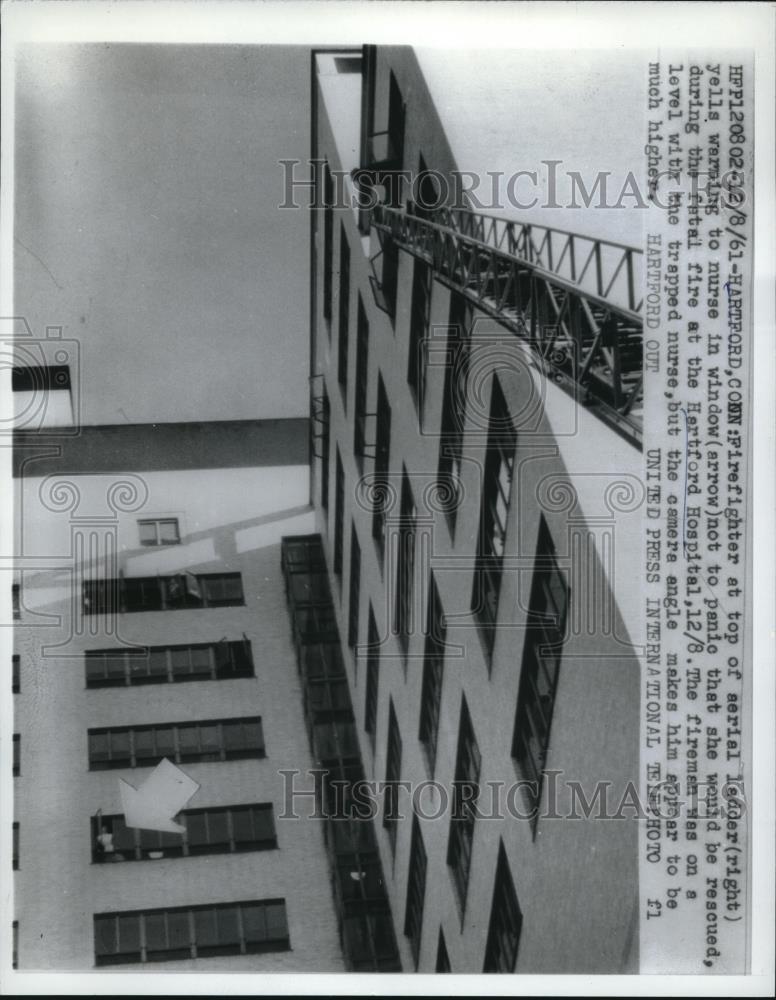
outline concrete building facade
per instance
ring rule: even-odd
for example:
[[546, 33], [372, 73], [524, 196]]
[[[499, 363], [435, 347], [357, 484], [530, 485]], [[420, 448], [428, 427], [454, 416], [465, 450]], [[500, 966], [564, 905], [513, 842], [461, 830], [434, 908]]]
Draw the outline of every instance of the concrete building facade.
[[[638, 827], [632, 810], [611, 821], [579, 813], [580, 797], [605, 788], [613, 810], [638, 783], [641, 625], [637, 595], [626, 585], [641, 559], [640, 408], [638, 385], [613, 382], [612, 365], [640, 371], [639, 304], [585, 285], [586, 275], [566, 273], [537, 252], [534, 260], [514, 242], [504, 269], [494, 269], [494, 231], [500, 250], [526, 235], [506, 219], [495, 229], [469, 205], [454, 206], [455, 171], [487, 171], [488, 147], [473, 161], [470, 141], [459, 149], [445, 120], [455, 116], [455, 92], [432, 87], [420, 52], [369, 46], [362, 51], [320, 52], [313, 55], [312, 157], [317, 183], [311, 226], [312, 492], [343, 646], [364, 770], [370, 780], [402, 783], [398, 821], [390, 818], [395, 799], [383, 797], [376, 829], [403, 968], [417, 971], [618, 972], [638, 969]], [[399, 172], [436, 171], [436, 180], [392, 187]], [[546, 308], [541, 334], [525, 326], [543, 294]], [[617, 245], [598, 243], [604, 270], [619, 252]], [[516, 284], [510, 298], [504, 290], [511, 266]], [[574, 341], [587, 358], [568, 358]], [[362, 208], [371, 195], [380, 203], [371, 212]]]
[[[43, 432], [17, 441], [17, 574], [19, 614], [15, 643], [14, 912], [19, 970], [139, 969], [163, 960], [165, 970], [340, 971], [344, 968], [320, 823], [283, 820], [286, 795], [280, 770], [312, 767], [300, 687], [283, 590], [279, 538], [309, 528], [306, 420], [178, 427], [172, 435], [151, 425], [87, 429], [54, 459]], [[177, 816], [185, 835], [127, 827], [119, 779], [141, 790], [161, 758], [167, 757], [200, 787]]]

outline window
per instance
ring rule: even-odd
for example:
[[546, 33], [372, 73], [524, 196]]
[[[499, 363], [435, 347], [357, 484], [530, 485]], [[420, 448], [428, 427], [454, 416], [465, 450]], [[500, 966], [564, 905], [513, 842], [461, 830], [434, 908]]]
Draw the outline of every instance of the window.
[[452, 531], [454, 529], [461, 487], [461, 468], [466, 406], [466, 384], [469, 363], [470, 345], [471, 306], [461, 294], [452, 291], [451, 296], [442, 407], [438, 476], [440, 495], [451, 497], [447, 509], [447, 516]]
[[513, 973], [515, 967], [522, 922], [522, 916], [503, 844], [500, 841], [489, 928], [483, 972]]
[[531, 785], [522, 787], [531, 807], [534, 829], [537, 819], [559, 672], [568, 603], [568, 586], [557, 564], [554, 548], [548, 527], [542, 517], [531, 589], [512, 746], [512, 754], [522, 775]]
[[251, 645], [248, 640], [229, 641], [225, 639], [216, 643], [149, 647], [145, 652], [118, 648], [87, 651], [85, 655], [86, 688], [95, 688], [204, 680], [218, 680], [255, 676]]
[[19, 870], [19, 831], [20, 827], [19, 822], [13, 822], [12, 827], [12, 866], [13, 870]]
[[416, 970], [419, 962], [426, 878], [427, 857], [417, 816], [413, 815], [412, 829], [404, 933], [409, 938]]
[[330, 335], [330, 324], [332, 315], [333, 257], [333, 215], [334, 189], [330, 170], [328, 164], [324, 164], [324, 237], [323, 260], [323, 314]]
[[[390, 157], [394, 165], [394, 169], [400, 172], [403, 165], [406, 108], [399, 85], [393, 72], [391, 72], [389, 87], [388, 131], [390, 148]], [[400, 191], [391, 192], [394, 196], [394, 204], [399, 204]]]
[[335, 56], [334, 61], [335, 67], [338, 73], [361, 73], [362, 69], [362, 61], [361, 57], [339, 57]]
[[440, 926], [438, 941], [435, 971], [437, 973], [451, 973], [451, 966], [449, 956], [446, 945], [445, 936]]
[[492, 654], [494, 642], [505, 543], [507, 520], [517, 439], [498, 380], [494, 376], [487, 448], [483, 478], [483, 489], [472, 607], [480, 622], [488, 655]]
[[95, 959], [98, 966], [195, 958], [231, 954], [242, 954], [289, 949], [289, 939], [285, 900], [272, 899], [189, 907], [96, 914], [94, 918]]
[[415, 258], [414, 263], [409, 338], [409, 352], [407, 380], [413, 395], [419, 415], [421, 420], [425, 387], [426, 367], [427, 336], [430, 312], [431, 288], [431, 274], [429, 266], [422, 260]]
[[379, 636], [372, 606], [370, 602], [369, 610], [367, 666], [366, 681], [366, 695], [364, 728], [369, 735], [373, 751], [374, 752], [377, 721], [380, 655], [379, 650]]
[[140, 544], [144, 546], [159, 546], [180, 544], [179, 526], [177, 518], [166, 518], [164, 519], [147, 519], [138, 521]]
[[433, 220], [434, 212], [440, 205], [442, 200], [438, 181], [433, 171], [429, 171], [424, 157], [419, 155], [418, 172], [412, 191], [413, 199], [412, 212], [421, 218]]
[[341, 460], [339, 449], [337, 447], [336, 456], [335, 507], [334, 540], [334, 554], [333, 565], [334, 573], [341, 579], [343, 567], [344, 497], [345, 486], [344, 479], [344, 471]]
[[339, 313], [338, 366], [338, 382], [342, 391], [343, 407], [347, 410], [347, 387], [348, 365], [350, 272], [350, 250], [343, 223], [340, 232], [340, 264]]
[[70, 370], [68, 365], [45, 366], [20, 366], [12, 368], [12, 392], [19, 392], [37, 391], [42, 389], [51, 390], [70, 390], [71, 386]]
[[409, 640], [414, 627], [413, 600], [414, 566], [415, 556], [416, 522], [417, 514], [408, 477], [403, 467], [401, 499], [401, 515], [399, 529], [397, 567], [397, 576], [394, 630], [398, 638], [406, 662]]
[[261, 717], [245, 717], [228, 719], [131, 727], [89, 729], [88, 736], [90, 770], [156, 766], [165, 756], [176, 763], [217, 761], [265, 757]]
[[324, 512], [328, 512], [329, 500], [329, 477], [330, 471], [329, 467], [330, 451], [330, 404], [328, 395], [324, 384], [322, 401], [323, 419], [322, 449], [321, 458], [321, 505]]
[[425, 644], [420, 713], [419, 738], [424, 750], [430, 771], [433, 776], [435, 764], [440, 712], [444, 665], [444, 650], [446, 638], [446, 626], [436, 583], [432, 573], [430, 578], [427, 620], [427, 634]]
[[20, 656], [15, 653], [12, 657], [12, 693], [20, 693]]
[[83, 584], [83, 614], [105, 614], [115, 610], [124, 613], [210, 607], [235, 606], [244, 604], [241, 573], [200, 574], [187, 572], [168, 576], [140, 577], [100, 580], [86, 580]]
[[373, 489], [374, 499], [372, 532], [377, 545], [378, 555], [381, 561], [384, 557], [386, 526], [386, 511], [390, 486], [388, 474], [390, 453], [390, 434], [391, 412], [382, 378], [378, 374], [377, 409], [377, 434]]
[[387, 313], [392, 323], [395, 323], [397, 303], [399, 259], [399, 251], [398, 246], [392, 238], [386, 237], [383, 246], [381, 258], [382, 262], [382, 271], [380, 284], [384, 309]]
[[13, 776], [20, 776], [21, 772], [20, 767], [20, 734], [13, 734]]
[[[12, 368], [12, 384], [14, 410], [18, 427], [32, 429], [32, 415], [38, 416], [35, 427], [46, 428], [72, 426], [74, 422], [73, 402], [71, 392], [71, 373], [68, 364], [42, 365], [20, 366]], [[68, 351], [58, 351], [58, 355], [67, 355]]]
[[20, 584], [12, 584], [12, 610], [13, 620], [20, 620], [21, 616], [20, 591]]
[[305, 709], [309, 720], [313, 721], [322, 713], [329, 716], [333, 713], [349, 716], [351, 712], [351, 702], [339, 643], [314, 643], [302, 647], [300, 654], [301, 667], [304, 678], [304, 691]]
[[350, 570], [349, 593], [348, 640], [348, 646], [353, 647], [357, 644], [359, 627], [360, 582], [361, 562], [361, 552], [356, 531], [355, 525], [351, 524]]
[[175, 821], [186, 827], [186, 833], [180, 834], [127, 827], [123, 815], [99, 815], [92, 818], [91, 825], [92, 860], [96, 863], [156, 859], [161, 855], [170, 858], [209, 854], [234, 853], [270, 849], [277, 847], [272, 803], [187, 810], [177, 815]]
[[401, 767], [402, 743], [392, 699], [389, 700], [389, 716], [385, 780], [385, 805], [383, 823], [388, 832], [392, 850], [395, 854], [396, 837], [399, 817], [399, 790], [398, 783], [400, 779]]
[[471, 861], [477, 798], [479, 797], [479, 780], [481, 760], [480, 753], [473, 730], [466, 700], [462, 695], [462, 702], [452, 801], [453, 808], [451, 817], [447, 863], [451, 868], [454, 881], [462, 911], [465, 907]]
[[365, 430], [367, 403], [368, 370], [369, 324], [360, 293], [358, 299], [355, 384], [354, 391], [354, 453], [360, 470], [363, 471], [363, 462], [366, 443]]
[[12, 969], [18, 969], [18, 941], [19, 921], [13, 921], [12, 926]]

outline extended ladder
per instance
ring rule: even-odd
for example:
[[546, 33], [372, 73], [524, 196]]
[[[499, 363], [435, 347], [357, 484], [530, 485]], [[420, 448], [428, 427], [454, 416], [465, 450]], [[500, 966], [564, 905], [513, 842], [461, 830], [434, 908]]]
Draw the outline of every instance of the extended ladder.
[[381, 204], [372, 210], [371, 221], [384, 248], [387, 239], [430, 265], [436, 278], [468, 298], [476, 306], [529, 343], [541, 369], [552, 380], [639, 448], [642, 436], [643, 382], [643, 330], [641, 290], [642, 252], [636, 248], [565, 231], [479, 214], [468, 210], [441, 208], [427, 216]]

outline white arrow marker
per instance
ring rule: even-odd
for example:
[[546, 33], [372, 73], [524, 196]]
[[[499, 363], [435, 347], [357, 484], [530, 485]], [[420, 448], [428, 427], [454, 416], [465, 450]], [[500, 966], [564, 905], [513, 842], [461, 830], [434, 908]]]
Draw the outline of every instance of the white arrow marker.
[[171, 820], [185, 805], [201, 786], [165, 757], [157, 766], [140, 788], [136, 789], [123, 779], [119, 779], [120, 791], [126, 826], [173, 833], [185, 833], [185, 827]]

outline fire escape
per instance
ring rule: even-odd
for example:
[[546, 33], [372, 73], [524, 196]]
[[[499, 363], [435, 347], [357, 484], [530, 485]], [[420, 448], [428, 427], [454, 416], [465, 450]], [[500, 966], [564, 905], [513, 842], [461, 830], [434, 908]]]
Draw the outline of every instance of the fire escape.
[[[375, 228], [380, 248], [372, 261], [376, 304], [392, 314], [397, 250], [407, 252], [429, 264], [438, 279], [529, 345], [536, 366], [553, 382], [637, 447], [641, 448], [643, 416], [643, 326], [641, 284], [643, 255], [641, 249], [572, 232], [445, 206], [429, 211], [400, 200], [397, 173], [402, 169], [405, 111], [396, 82], [391, 75], [387, 131], [374, 132], [374, 54], [365, 49], [362, 118], [362, 165], [356, 180], [387, 192], [383, 200], [360, 218], [363, 232]], [[376, 150], [381, 141], [384, 147], [379, 155]]]

